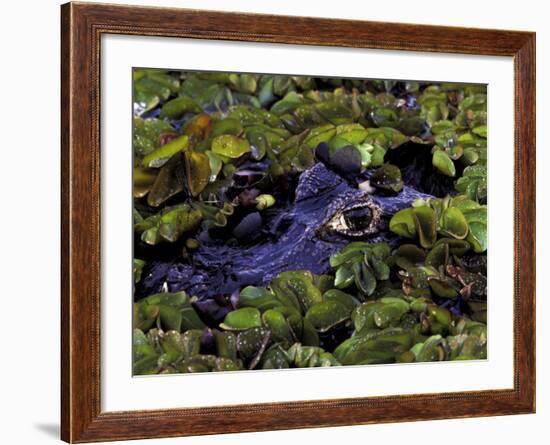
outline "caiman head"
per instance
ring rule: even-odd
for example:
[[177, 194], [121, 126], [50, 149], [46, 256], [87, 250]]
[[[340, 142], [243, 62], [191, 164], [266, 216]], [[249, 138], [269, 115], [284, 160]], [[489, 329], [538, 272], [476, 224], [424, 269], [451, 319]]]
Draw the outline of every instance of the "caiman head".
[[258, 241], [236, 246], [217, 240], [203, 242], [193, 255], [192, 264], [174, 263], [154, 263], [140, 284], [142, 293], [184, 290], [191, 295], [203, 299], [223, 294], [227, 295], [247, 285], [266, 286], [275, 275], [288, 270], [308, 270], [319, 275], [329, 271], [329, 257], [352, 240], [393, 242], [397, 239], [388, 229], [389, 219], [399, 210], [410, 206], [415, 199], [432, 197], [407, 186], [395, 196], [383, 195], [368, 187], [359, 187], [338, 175], [319, 162], [301, 174], [296, 190], [294, 202], [265, 224], [263, 228], [264, 236]]

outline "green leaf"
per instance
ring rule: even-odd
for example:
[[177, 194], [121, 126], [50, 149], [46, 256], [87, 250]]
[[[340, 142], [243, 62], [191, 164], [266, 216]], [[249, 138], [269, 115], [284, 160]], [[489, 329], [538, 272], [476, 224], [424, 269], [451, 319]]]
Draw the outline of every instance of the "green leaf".
[[[185, 168], [183, 156], [176, 154], [169, 159], [160, 169], [150, 190], [147, 196], [147, 204], [152, 207], [158, 207], [170, 198], [184, 189], [184, 182]], [[136, 180], [134, 175], [134, 187]]]
[[160, 99], [165, 100], [171, 95], [171, 89], [165, 85], [165, 83], [156, 79], [147, 76], [140, 79], [134, 83], [134, 88], [136, 93], [142, 93], [153, 94], [157, 95]]
[[162, 326], [164, 330], [174, 330], [179, 332], [181, 330], [182, 316], [181, 311], [176, 308], [170, 306], [160, 305], [159, 308], [159, 315]]
[[160, 118], [168, 118], [176, 120], [182, 118], [184, 114], [189, 112], [198, 113], [202, 112], [202, 109], [190, 98], [185, 96], [181, 96], [166, 102], [162, 107], [160, 113]]
[[463, 239], [467, 236], [468, 232], [468, 224], [462, 212], [458, 208], [454, 207], [449, 207], [443, 211], [442, 215], [439, 222], [440, 226], [440, 233], [458, 239]]
[[244, 154], [250, 152], [250, 145], [246, 139], [242, 139], [238, 137], [233, 135], [225, 134], [226, 135], [221, 135], [213, 139], [211, 149], [214, 153], [230, 158], [238, 158]]
[[288, 348], [294, 340], [294, 338], [291, 329], [284, 315], [279, 311], [275, 309], [269, 309], [262, 314], [262, 320], [265, 326], [271, 331], [274, 341], [279, 342], [283, 342]]
[[314, 328], [320, 332], [325, 332], [340, 324], [350, 318], [351, 312], [347, 306], [337, 301], [333, 300], [334, 301], [325, 301], [312, 305], [308, 310], [305, 316], [305, 318]]
[[135, 91], [134, 96], [134, 111], [138, 116], [144, 114], [144, 113], [153, 109], [160, 103], [160, 98], [156, 93], [148, 91]]
[[239, 307], [254, 307], [263, 312], [267, 310], [282, 306], [282, 303], [277, 299], [273, 293], [264, 288], [252, 286], [247, 286], [240, 291]]
[[[294, 91], [289, 91], [283, 98], [277, 102], [272, 106], [270, 111], [275, 114], [280, 115], [286, 112], [291, 111], [297, 107], [301, 103], [303, 99]], [[277, 87], [278, 77], [275, 77], [274, 84], [274, 90], [277, 91]]]
[[340, 251], [330, 256], [330, 263], [331, 267], [337, 267], [345, 263], [354, 258], [361, 257], [364, 255], [365, 251], [369, 250], [373, 245], [367, 242], [357, 241], [359, 242], [351, 242]]
[[362, 292], [368, 296], [372, 295], [372, 294], [376, 288], [377, 281], [372, 269], [362, 262], [356, 262], [352, 264], [352, 268], [354, 275], [354, 280], [355, 284]]
[[154, 168], [162, 167], [173, 155], [188, 148], [189, 141], [188, 136], [184, 135], [174, 139], [146, 155], [143, 159], [141, 163], [143, 167]]
[[371, 177], [370, 182], [373, 186], [379, 189], [389, 191], [396, 193], [400, 192], [403, 189], [404, 185], [400, 169], [396, 166], [391, 164], [385, 164], [379, 168], [375, 171]]
[[191, 196], [195, 197], [199, 195], [209, 183], [211, 175], [210, 158], [207, 154], [189, 150], [184, 152], [184, 156], [187, 184]]
[[158, 354], [148, 340], [144, 333], [138, 329], [134, 329], [133, 334], [133, 375], [155, 374], [158, 372], [157, 369]]
[[210, 183], [215, 181], [223, 166], [223, 162], [221, 157], [209, 150], [204, 153], [208, 156], [210, 171], [210, 175], [209, 179]]
[[304, 313], [314, 304], [322, 301], [322, 295], [320, 291], [313, 282], [312, 274], [308, 271], [288, 271], [280, 274], [271, 281], [270, 287], [280, 301], [286, 306], [290, 306]]
[[142, 119], [136, 116], [133, 121], [133, 149], [136, 156], [139, 157], [145, 156], [159, 146], [161, 135], [170, 133], [175, 134], [174, 128], [168, 123], [162, 120], [150, 118], [148, 119]]
[[431, 129], [433, 134], [438, 135], [444, 133], [453, 132], [457, 129], [456, 128], [455, 124], [451, 121], [447, 120], [442, 120], [438, 121], [433, 124]]
[[142, 260], [140, 259], [134, 258], [133, 263], [133, 268], [134, 282], [137, 283], [141, 280], [141, 276], [143, 268], [144, 267], [146, 263]]
[[226, 358], [234, 361], [237, 360], [237, 338], [235, 334], [231, 332], [225, 332], [215, 331], [215, 337], [216, 349], [218, 357]]
[[436, 240], [437, 235], [436, 232], [436, 215], [434, 210], [429, 207], [423, 206], [413, 208], [413, 213], [416, 231], [418, 234], [421, 246], [425, 248], [429, 248], [432, 247]]
[[389, 230], [401, 236], [409, 238], [415, 238], [417, 233], [416, 228], [414, 213], [412, 208], [405, 208], [396, 213], [391, 219], [389, 225]]
[[330, 289], [325, 292], [322, 297], [324, 301], [335, 301], [344, 306], [348, 311], [351, 315], [351, 311], [355, 309], [356, 306], [360, 304], [359, 300], [353, 296], [337, 289]]
[[482, 125], [472, 129], [472, 133], [473, 133], [484, 138], [487, 138], [487, 125]]
[[141, 234], [141, 238], [145, 243], [153, 245], [163, 241], [174, 242], [178, 239], [185, 233], [194, 231], [198, 226], [202, 218], [202, 214], [199, 210], [191, 209], [189, 205], [185, 204], [179, 206], [169, 207], [158, 213], [134, 225], [134, 229], [136, 233]]
[[336, 270], [334, 285], [339, 289], [343, 289], [349, 287], [354, 281], [354, 275], [353, 271], [351, 267], [345, 266], [341, 266]]
[[469, 226], [469, 231], [468, 235], [466, 239], [471, 245], [474, 251], [477, 253], [485, 252], [487, 249], [487, 225], [482, 223], [476, 222], [472, 222]]
[[441, 150], [437, 150], [433, 153], [432, 162], [433, 166], [441, 173], [447, 176], [454, 177], [456, 174], [456, 169], [454, 163], [449, 156], [447, 152]]
[[406, 332], [399, 328], [390, 328], [392, 327], [365, 335], [361, 335], [350, 338], [339, 345], [334, 352], [334, 358], [344, 365], [359, 365], [381, 363], [392, 363], [396, 361], [397, 356], [410, 349], [412, 345], [412, 337], [410, 333]]
[[462, 177], [458, 179], [455, 185], [456, 190], [467, 195], [466, 196], [472, 200], [479, 201], [485, 201], [487, 197], [487, 171], [485, 165], [472, 165], [464, 169]]
[[215, 138], [221, 135], [228, 134], [238, 136], [242, 134], [244, 130], [240, 122], [235, 118], [227, 117], [223, 119], [216, 121], [213, 125], [209, 135], [210, 137]]
[[227, 330], [244, 330], [256, 327], [261, 327], [262, 324], [260, 311], [258, 309], [251, 307], [247, 307], [235, 310], [228, 313], [220, 327]]
[[307, 137], [304, 142], [306, 146], [314, 150], [320, 142], [328, 142], [336, 133], [336, 127], [332, 124], [329, 123], [312, 129]]

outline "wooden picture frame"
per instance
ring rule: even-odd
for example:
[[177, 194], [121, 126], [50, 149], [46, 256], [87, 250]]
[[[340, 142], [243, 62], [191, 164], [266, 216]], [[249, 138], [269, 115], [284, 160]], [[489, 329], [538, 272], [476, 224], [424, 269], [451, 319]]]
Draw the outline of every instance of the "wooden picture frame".
[[[62, 6], [61, 45], [62, 172], [61, 319], [62, 337], [61, 438], [70, 443], [314, 427], [527, 413], [535, 412], [535, 33], [524, 32], [296, 17], [82, 3], [69, 3]], [[103, 34], [117, 34], [230, 40], [273, 43], [506, 56], [514, 58], [515, 81], [514, 274], [514, 389], [325, 400], [124, 412], [102, 412], [100, 401], [100, 161], [100, 39]]]

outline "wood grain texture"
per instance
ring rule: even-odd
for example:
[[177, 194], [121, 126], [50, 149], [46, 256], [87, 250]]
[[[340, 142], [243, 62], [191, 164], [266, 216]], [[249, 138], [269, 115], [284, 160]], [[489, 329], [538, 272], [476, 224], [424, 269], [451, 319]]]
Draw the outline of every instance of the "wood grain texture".
[[[61, 321], [62, 335], [61, 436], [67, 443], [285, 429], [450, 418], [531, 413], [535, 411], [535, 34], [526, 32], [414, 25], [175, 9], [92, 4], [69, 3], [62, 6], [61, 84], [62, 135], [61, 186], [62, 216], [61, 270]], [[100, 412], [100, 163], [99, 124], [100, 102], [100, 36], [105, 33], [313, 45], [509, 56], [514, 57], [515, 75], [515, 168], [514, 389], [503, 390], [313, 401], [203, 408], [121, 412]]]

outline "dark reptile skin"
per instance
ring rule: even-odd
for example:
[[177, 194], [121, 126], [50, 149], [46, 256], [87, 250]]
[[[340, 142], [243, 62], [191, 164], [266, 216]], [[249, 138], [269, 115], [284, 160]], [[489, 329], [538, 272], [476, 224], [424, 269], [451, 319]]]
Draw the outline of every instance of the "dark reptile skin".
[[409, 206], [415, 199], [431, 197], [407, 186], [396, 196], [383, 196], [376, 193], [370, 194], [350, 184], [320, 162], [303, 172], [299, 180], [294, 203], [263, 228], [266, 234], [260, 241], [249, 245], [229, 246], [221, 240], [203, 243], [193, 256], [193, 266], [181, 263], [166, 263], [160, 262], [153, 264], [139, 285], [136, 294], [141, 295], [162, 291], [165, 281], [169, 291], [183, 290], [201, 299], [221, 294], [228, 294], [247, 285], [265, 286], [274, 276], [284, 271], [305, 269], [320, 275], [329, 271], [329, 256], [350, 242], [349, 238], [323, 230], [325, 225], [338, 210], [356, 202], [371, 200], [381, 208], [382, 214], [376, 233], [360, 239], [375, 242], [381, 241], [396, 242], [396, 237], [387, 230], [389, 218], [399, 210]]

